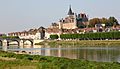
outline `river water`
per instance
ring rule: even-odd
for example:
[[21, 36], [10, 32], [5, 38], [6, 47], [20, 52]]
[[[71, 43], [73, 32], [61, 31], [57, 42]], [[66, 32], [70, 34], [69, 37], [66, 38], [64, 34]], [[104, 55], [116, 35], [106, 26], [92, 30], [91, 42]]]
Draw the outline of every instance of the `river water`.
[[32, 49], [31, 46], [24, 46], [24, 48], [21, 48], [21, 49], [16, 46], [8, 46], [10, 47], [6, 50], [11, 51], [18, 51], [16, 52], [20, 51], [20, 52], [29, 54], [33, 55], [37, 55], [50, 56], [60, 57], [64, 57], [72, 59], [82, 59], [91, 61], [104, 62], [119, 62], [120, 64], [120, 46], [115, 46], [107, 47], [109, 46], [101, 47], [88, 47], [72, 46], [57, 46], [53, 47], [49, 46], [45, 46], [35, 45], [35, 47], [34, 45]]

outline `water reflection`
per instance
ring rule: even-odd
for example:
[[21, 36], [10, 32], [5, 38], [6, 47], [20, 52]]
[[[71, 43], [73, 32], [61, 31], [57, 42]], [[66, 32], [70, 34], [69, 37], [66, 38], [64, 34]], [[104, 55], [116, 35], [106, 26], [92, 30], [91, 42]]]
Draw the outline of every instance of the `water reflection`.
[[[35, 48], [30, 48], [30, 46], [24, 46], [24, 47], [23, 49], [19, 49], [20, 52], [23, 51], [21, 52], [25, 51], [23, 52], [28, 53], [34, 55], [40, 55], [49, 56], [64, 57], [74, 59], [83, 59], [92, 61], [105, 62], [114, 62], [112, 61], [117, 62], [115, 61], [120, 62], [120, 49], [119, 45], [118, 47], [82, 47], [76, 46], [78, 47], [72, 46], [58, 46], [54, 47], [48, 46], [43, 46], [37, 45], [35, 46], [33, 47]], [[8, 50], [10, 50], [9, 48]]]

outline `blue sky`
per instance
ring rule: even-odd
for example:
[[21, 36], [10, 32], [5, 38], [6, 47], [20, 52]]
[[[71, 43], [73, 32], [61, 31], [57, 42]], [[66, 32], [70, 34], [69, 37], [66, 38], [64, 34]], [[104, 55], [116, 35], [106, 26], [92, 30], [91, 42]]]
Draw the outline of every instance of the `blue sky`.
[[120, 0], [0, 0], [0, 33], [5, 33], [17, 31], [29, 30], [31, 28], [39, 28], [41, 26], [48, 27], [52, 22], [56, 22], [60, 19], [65, 17], [67, 14], [70, 3], [72, 6], [72, 8], [74, 12], [79, 13], [83, 12], [90, 16], [89, 17], [89, 18], [100, 17], [107, 17], [112, 16], [116, 17], [120, 22], [120, 10], [119, 6]]

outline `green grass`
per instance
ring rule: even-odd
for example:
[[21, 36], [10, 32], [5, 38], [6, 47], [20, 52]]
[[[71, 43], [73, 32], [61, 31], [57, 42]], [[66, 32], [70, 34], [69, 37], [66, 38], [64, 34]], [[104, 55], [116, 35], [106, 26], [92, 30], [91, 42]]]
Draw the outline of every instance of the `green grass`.
[[[96, 62], [84, 60], [75, 59], [61, 58], [57, 57], [45, 56], [33, 55], [21, 54], [17, 54], [11, 53], [0, 51], [0, 57], [1, 57], [0, 60], [0, 69], [120, 69], [120, 63], [114, 62]], [[15, 58], [14, 60], [10, 60], [2, 59], [3, 58]]]
[[49, 44], [47, 45], [54, 46], [58, 46], [59, 45], [64, 46], [68, 45], [75, 46], [120, 46], [120, 40], [67, 40], [69, 41], [65, 40], [61, 40], [63, 41], [52, 41], [46, 42]]

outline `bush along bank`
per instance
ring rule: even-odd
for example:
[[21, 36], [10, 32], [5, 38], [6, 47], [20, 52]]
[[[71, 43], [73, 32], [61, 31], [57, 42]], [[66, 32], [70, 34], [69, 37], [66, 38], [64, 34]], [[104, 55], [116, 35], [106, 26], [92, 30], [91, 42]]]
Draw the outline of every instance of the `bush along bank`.
[[[120, 32], [99, 32], [95, 33], [91, 33], [79, 34], [61, 34], [60, 37], [62, 39], [73, 39], [86, 40], [104, 40], [109, 39], [107, 40], [112, 40], [116, 39], [116, 40], [120, 39]], [[58, 35], [50, 35], [50, 39], [58, 39]]]

